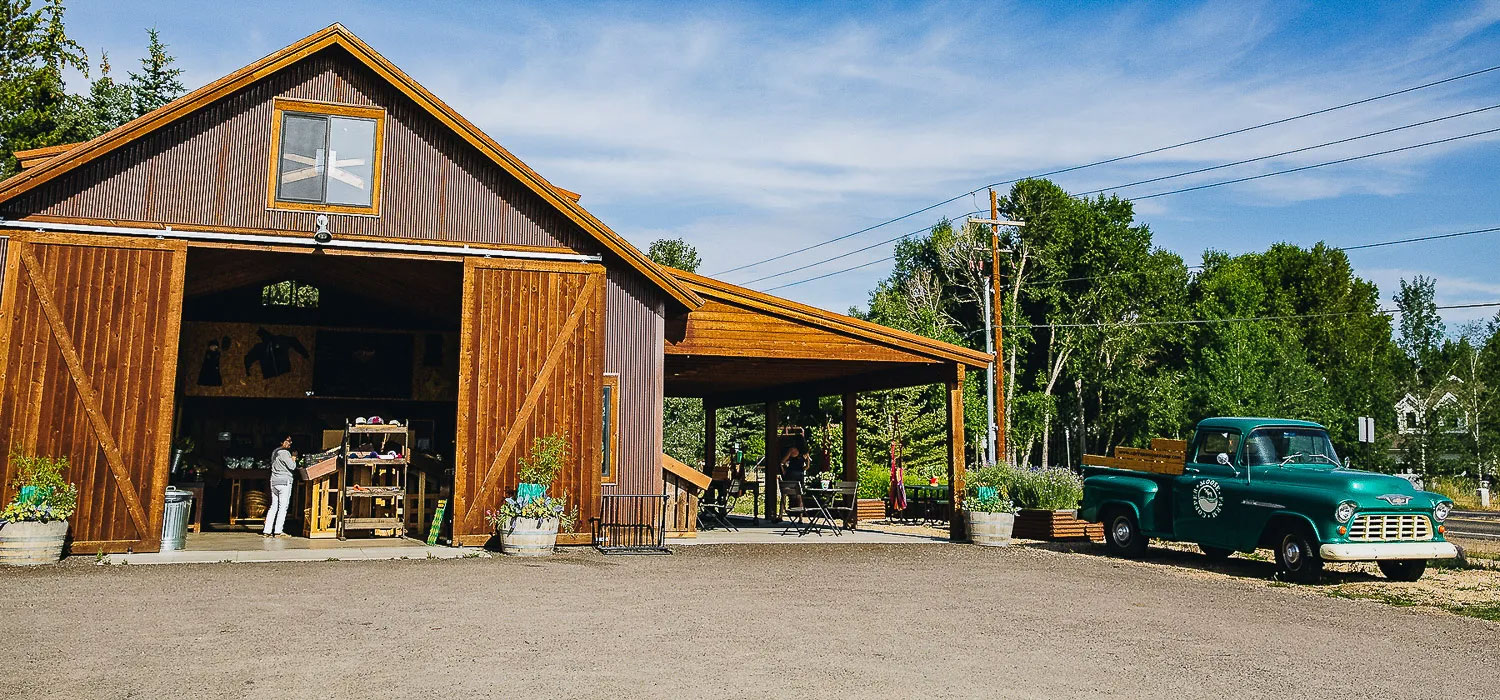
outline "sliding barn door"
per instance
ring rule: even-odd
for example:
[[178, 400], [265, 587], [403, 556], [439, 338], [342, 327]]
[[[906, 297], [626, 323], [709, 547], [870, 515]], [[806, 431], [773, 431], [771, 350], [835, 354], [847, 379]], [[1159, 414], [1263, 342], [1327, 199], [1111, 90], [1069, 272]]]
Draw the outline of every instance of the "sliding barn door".
[[85, 235], [29, 234], [12, 237], [6, 258], [0, 338], [0, 454], [4, 482], [0, 495], [7, 502], [12, 498], [13, 454], [66, 457], [70, 465], [63, 476], [79, 488], [78, 512], [70, 520], [73, 553], [158, 551], [171, 436], [170, 432], [186, 255], [184, 242]]
[[491, 535], [484, 511], [498, 508], [516, 490], [518, 459], [529, 455], [535, 439], [554, 434], [566, 436], [569, 447], [566, 465], [552, 488], [553, 496], [565, 491], [580, 517], [574, 535], [559, 535], [560, 542], [587, 543], [592, 519], [599, 515], [602, 432], [602, 389], [604, 346], [605, 271], [601, 265], [471, 258], [465, 263], [460, 361], [453, 531], [455, 543], [482, 544]]

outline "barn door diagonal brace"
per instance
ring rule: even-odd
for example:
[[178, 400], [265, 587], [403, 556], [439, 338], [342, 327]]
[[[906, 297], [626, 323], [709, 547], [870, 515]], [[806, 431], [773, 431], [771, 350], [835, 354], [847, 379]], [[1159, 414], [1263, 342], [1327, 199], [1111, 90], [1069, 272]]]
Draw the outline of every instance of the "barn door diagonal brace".
[[101, 410], [101, 401], [78, 355], [72, 338], [55, 304], [51, 289], [41, 273], [41, 266], [30, 249], [23, 245], [21, 249], [21, 259], [33, 289], [69, 372], [72, 382], [80, 397], [84, 411], [98, 439], [108, 466], [120, 488], [128, 510], [140, 536], [145, 539], [150, 537], [151, 531], [137, 491], [124, 464], [122, 455]]
[[[593, 302], [604, 275], [590, 274], [582, 291], [578, 296], [563, 325], [548, 351], [543, 364], [508, 430], [500, 447], [485, 472], [475, 493], [483, 493], [494, 487], [501, 472], [500, 467], [514, 451], [528, 422], [572, 337], [576, 332], [586, 309]], [[467, 525], [478, 525], [480, 512], [478, 508], [468, 508], [464, 518]]]

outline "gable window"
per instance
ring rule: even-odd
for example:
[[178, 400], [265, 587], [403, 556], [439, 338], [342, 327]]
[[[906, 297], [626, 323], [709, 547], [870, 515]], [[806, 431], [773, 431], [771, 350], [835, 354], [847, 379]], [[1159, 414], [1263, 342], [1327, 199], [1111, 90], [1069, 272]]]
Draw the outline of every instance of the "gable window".
[[276, 100], [273, 119], [267, 208], [375, 215], [379, 210], [384, 109], [293, 100]]

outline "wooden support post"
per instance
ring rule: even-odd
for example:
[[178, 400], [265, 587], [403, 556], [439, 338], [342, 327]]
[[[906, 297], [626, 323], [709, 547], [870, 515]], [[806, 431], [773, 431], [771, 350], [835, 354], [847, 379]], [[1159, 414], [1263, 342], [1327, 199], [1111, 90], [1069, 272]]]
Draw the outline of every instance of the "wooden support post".
[[[853, 392], [843, 393], [842, 401], [843, 405], [843, 416], [841, 428], [842, 438], [843, 481], [858, 482], [857, 433], [857, 394]], [[857, 494], [854, 501], [851, 505], [850, 520], [850, 526], [857, 525]]]
[[766, 516], [768, 520], [775, 522], [779, 515], [779, 484], [781, 452], [778, 437], [780, 413], [778, 404], [775, 400], [765, 403], [765, 469], [762, 485]]
[[963, 516], [963, 503], [965, 488], [965, 453], [963, 387], [965, 367], [955, 362], [952, 377], [947, 383], [948, 450], [948, 480], [950, 487], [950, 540], [961, 541], [967, 538], [966, 527]]
[[704, 418], [704, 445], [705, 467], [709, 476], [713, 476], [718, 463], [717, 442], [717, 405], [712, 398], [703, 398]]

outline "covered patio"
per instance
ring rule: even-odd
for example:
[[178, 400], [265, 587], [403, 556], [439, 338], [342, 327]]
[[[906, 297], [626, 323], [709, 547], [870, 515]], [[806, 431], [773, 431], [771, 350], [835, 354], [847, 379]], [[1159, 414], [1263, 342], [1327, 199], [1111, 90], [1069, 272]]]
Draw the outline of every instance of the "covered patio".
[[[859, 393], [934, 384], [946, 387], [947, 475], [952, 494], [949, 533], [954, 540], [964, 537], [961, 509], [964, 490], [965, 454], [963, 384], [966, 369], [987, 367], [991, 355], [801, 304], [695, 274], [672, 270], [673, 275], [707, 303], [683, 317], [667, 320], [664, 349], [665, 395], [703, 399], [705, 446], [717, 445], [717, 411], [725, 407], [756, 404], [765, 405], [765, 441], [768, 467], [784, 452], [778, 401], [837, 395], [842, 401], [842, 463], [832, 469], [843, 481], [858, 481], [856, 405]], [[778, 476], [769, 468], [760, 487], [768, 519], [778, 516]]]

